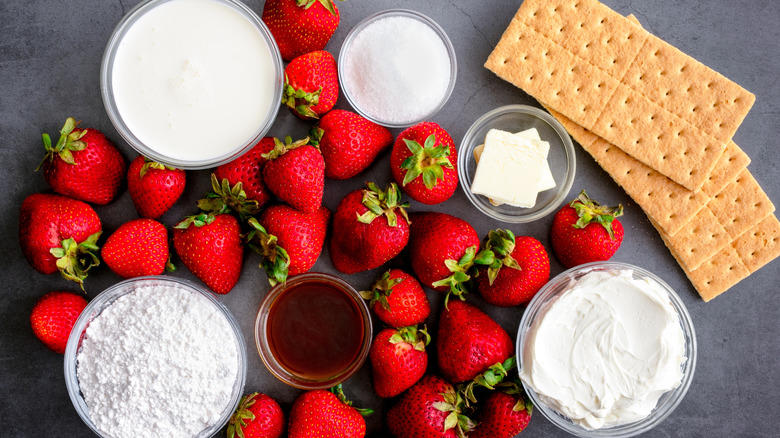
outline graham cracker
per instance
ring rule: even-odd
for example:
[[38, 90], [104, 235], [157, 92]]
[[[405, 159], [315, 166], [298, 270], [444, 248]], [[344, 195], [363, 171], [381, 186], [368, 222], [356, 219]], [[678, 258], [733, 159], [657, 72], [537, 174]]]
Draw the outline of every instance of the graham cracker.
[[[697, 190], [705, 183], [731, 137], [756, 98], [752, 94], [649, 33], [632, 21], [621, 16], [595, 0], [525, 0], [484, 66], [504, 79], [518, 86], [542, 102], [690, 190]], [[647, 90], [660, 84], [664, 85], [661, 95]]]
[[690, 270], [681, 265], [688, 278], [704, 301], [707, 302], [726, 291], [739, 282], [750, 275], [750, 271], [742, 261], [737, 252], [733, 247], [729, 245], [717, 254], [706, 261], [696, 269]]
[[709, 208], [705, 207], [695, 214], [691, 220], [681, 229], [673, 235], [668, 234], [656, 223], [656, 227], [663, 241], [684, 268], [694, 270], [731, 243], [732, 239]]
[[756, 271], [771, 261], [780, 256], [780, 222], [775, 215], [770, 215], [754, 227], [744, 233], [731, 244], [751, 273]]
[[706, 205], [711, 198], [701, 191], [693, 192], [665, 177], [627, 154], [620, 149], [573, 122], [559, 113], [548, 108], [549, 112], [558, 120], [570, 134], [627, 193], [660, 228], [670, 235], [676, 234], [686, 224]]
[[707, 181], [702, 186], [701, 191], [708, 195], [709, 197], [713, 197], [722, 191], [730, 182], [734, 181], [741, 172], [746, 169], [751, 160], [745, 152], [731, 140], [727, 145], [723, 154], [708, 177]]
[[730, 183], [719, 193], [712, 198], [708, 204], [708, 208], [718, 217], [723, 227], [734, 240], [775, 211], [776, 208], [749, 171], [745, 168], [735, 180]]

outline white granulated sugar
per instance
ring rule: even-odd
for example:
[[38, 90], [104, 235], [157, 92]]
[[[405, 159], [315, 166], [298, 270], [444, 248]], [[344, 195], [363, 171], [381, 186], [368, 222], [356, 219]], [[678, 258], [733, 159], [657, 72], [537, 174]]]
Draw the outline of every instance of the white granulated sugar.
[[373, 118], [393, 124], [401, 124], [419, 120], [434, 110], [443, 99], [449, 86], [451, 71], [449, 54], [441, 37], [426, 24], [416, 19], [405, 17], [386, 17], [378, 20], [368, 25], [355, 36], [345, 54], [345, 62], [343, 68], [344, 84], [356, 106]]
[[77, 358], [77, 375], [81, 392], [89, 409], [89, 416], [99, 430], [114, 438], [137, 437], [191, 437], [216, 422], [228, 406], [237, 377], [239, 364], [236, 338], [227, 320], [203, 297], [180, 287], [145, 286], [117, 299], [90, 323]]

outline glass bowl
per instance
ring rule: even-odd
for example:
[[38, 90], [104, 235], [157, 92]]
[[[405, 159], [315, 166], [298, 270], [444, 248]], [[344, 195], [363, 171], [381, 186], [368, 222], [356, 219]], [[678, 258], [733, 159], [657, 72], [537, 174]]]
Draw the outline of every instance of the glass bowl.
[[[374, 14], [359, 22], [349, 33], [345, 39], [339, 52], [338, 67], [339, 82], [343, 95], [356, 112], [370, 121], [389, 128], [405, 128], [429, 119], [433, 116], [442, 108], [449, 98], [454, 88], [457, 75], [457, 62], [454, 48], [446, 33], [434, 20], [416, 11], [405, 9], [389, 9]], [[356, 37], [369, 26], [380, 20], [392, 17], [401, 17], [414, 19], [426, 25], [438, 35], [443, 43], [449, 56], [450, 74], [449, 82], [440, 102], [429, 111], [417, 118], [409, 120], [384, 120], [371, 112], [359, 104], [359, 97], [356, 101], [356, 87], [346, 76], [346, 68], [350, 54], [350, 49]], [[420, 74], [426, 73], [420, 69]]]
[[568, 433], [582, 437], [629, 437], [649, 431], [669, 416], [683, 399], [692, 381], [697, 360], [697, 344], [692, 320], [684, 304], [672, 288], [654, 274], [639, 267], [624, 263], [607, 261], [583, 264], [563, 272], [546, 284], [534, 297], [528, 305], [523, 315], [519, 326], [517, 344], [518, 370], [522, 369], [524, 347], [529, 329], [537, 316], [546, 311], [547, 307], [560, 295], [567, 290], [570, 283], [591, 272], [602, 271], [629, 270], [633, 272], [633, 278], [647, 278], [657, 283], [668, 295], [670, 302], [678, 314], [684, 337], [686, 361], [682, 365], [682, 382], [674, 389], [667, 392], [661, 396], [652, 412], [646, 418], [631, 423], [598, 429], [587, 429], [573, 422], [564, 415], [543, 403], [532, 387], [523, 382], [523, 387], [538, 411], [551, 422]]
[[[554, 212], [566, 198], [574, 181], [576, 169], [576, 163], [574, 147], [568, 133], [558, 121], [548, 113], [540, 109], [525, 105], [507, 105], [492, 110], [477, 119], [466, 132], [458, 150], [458, 172], [461, 186], [469, 200], [481, 212], [494, 219], [509, 223], [524, 223], [534, 221]], [[548, 163], [557, 187], [539, 193], [534, 207], [528, 208], [516, 207], [505, 204], [498, 206], [491, 204], [488, 198], [470, 191], [477, 165], [473, 152], [475, 147], [484, 143], [487, 132], [492, 128], [515, 133], [535, 127], [542, 140], [549, 143]]]
[[103, 437], [103, 433], [90, 418], [88, 407], [80, 391], [77, 372], [77, 354], [86, 335], [86, 330], [90, 323], [116, 300], [132, 292], [141, 287], [153, 286], [174, 287], [188, 291], [202, 298], [221, 315], [225, 318], [233, 333], [239, 362], [237, 377], [232, 390], [230, 401], [220, 415], [219, 420], [199, 433], [196, 437], [201, 438], [211, 437], [224, 427], [237, 407], [243, 392], [247, 373], [247, 358], [244, 340], [237, 322], [229, 310], [216, 299], [211, 292], [186, 280], [163, 276], [147, 276], [129, 279], [118, 283], [108, 288], [92, 299], [76, 321], [69, 337], [64, 356], [64, 371], [67, 390], [71, 400], [78, 414], [87, 426], [97, 435]]
[[[255, 130], [249, 134], [251, 128], [255, 123], [254, 119], [241, 122], [241, 128], [231, 125], [232, 119], [225, 117], [219, 122], [210, 119], [211, 123], [200, 123], [203, 113], [198, 116], [198, 125], [210, 132], [200, 132], [199, 136], [208, 135], [209, 141], [203, 141], [199, 151], [193, 155], [191, 151], [181, 149], [171, 154], [173, 140], [160, 137], [165, 129], [162, 124], [143, 132], [144, 120], [134, 115], [142, 103], [147, 108], [169, 107], [162, 101], [154, 101], [159, 96], [175, 96], [182, 101], [181, 107], [198, 107], [200, 96], [186, 94], [190, 90], [199, 90], [201, 86], [220, 87], [211, 93], [201, 93], [210, 96], [231, 96], [221, 102], [226, 111], [248, 105], [261, 105], [250, 101], [238, 91], [227, 93], [220, 82], [209, 79], [210, 70], [199, 68], [204, 59], [216, 61], [215, 58], [199, 58], [194, 55], [191, 63], [188, 56], [182, 70], [169, 78], [165, 93], [154, 92], [157, 88], [150, 89], [154, 96], [137, 101], [131, 112], [129, 93], [122, 99], [126, 112], [124, 116], [118, 103], [114, 77], [114, 68], [117, 62], [117, 55], [129, 30], [145, 15], [159, 6], [181, 0], [144, 0], [135, 6], [120, 20], [109, 39], [101, 62], [100, 77], [101, 94], [106, 111], [113, 125], [124, 140], [139, 153], [155, 161], [174, 167], [186, 169], [206, 169], [232, 161], [253, 147], [271, 127], [278, 114], [283, 87], [283, 64], [277, 45], [272, 35], [259, 16], [239, 0], [201, 0], [200, 4], [213, 2], [228, 7], [249, 22], [251, 29], [259, 34], [261, 40], [252, 40], [252, 44], [267, 46], [268, 53], [258, 54], [252, 65], [260, 70], [253, 72], [254, 77], [258, 78], [270, 75], [268, 86], [271, 90], [265, 115], [258, 110]], [[227, 132], [247, 132], [246, 138], [237, 136], [228, 140], [236, 146], [221, 145], [227, 141], [219, 136]], [[168, 113], [169, 126], [186, 125], [186, 118], [172, 116]], [[271, 64], [269, 72], [261, 69], [266, 65], [266, 54]], [[154, 46], [163, 46], [162, 42], [152, 41]], [[152, 29], [162, 34], [168, 29]], [[205, 52], [192, 52], [214, 54], [218, 49]], [[143, 93], [132, 93], [133, 100]], [[235, 80], [236, 72], [231, 72], [229, 77]], [[183, 53], [176, 47], [167, 50]], [[218, 150], [212, 152], [213, 145], [219, 145]], [[191, 1], [192, 6], [200, 3]], [[251, 80], [244, 74], [244, 80]], [[242, 37], [243, 33], [234, 36]], [[189, 17], [186, 22], [193, 21]]]
[[371, 344], [373, 327], [368, 306], [356, 290], [345, 281], [332, 275], [314, 272], [309, 272], [289, 278], [285, 283], [279, 283], [270, 290], [261, 303], [255, 323], [255, 337], [258, 353], [269, 371], [284, 383], [300, 389], [309, 390], [330, 388], [352, 376], [365, 363]]

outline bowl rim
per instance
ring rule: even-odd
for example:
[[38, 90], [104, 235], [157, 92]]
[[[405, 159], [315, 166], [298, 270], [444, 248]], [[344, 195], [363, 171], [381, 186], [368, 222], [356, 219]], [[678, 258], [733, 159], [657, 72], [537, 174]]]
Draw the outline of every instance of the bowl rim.
[[201, 160], [185, 160], [169, 157], [154, 150], [135, 136], [125, 122], [120, 113], [113, 94], [113, 83], [112, 72], [117, 50], [126, 33], [139, 18], [161, 4], [179, 0], [143, 0], [127, 12], [116, 25], [109, 38], [103, 53], [100, 66], [100, 88], [103, 105], [112, 125], [123, 139], [138, 153], [157, 162], [178, 168], [195, 170], [211, 168], [230, 162], [248, 151], [261, 140], [270, 129], [279, 114], [281, 98], [283, 90], [283, 64], [278, 46], [272, 34], [260, 17], [240, 0], [210, 0], [226, 5], [242, 15], [256, 28], [268, 45], [273, 64], [275, 88], [268, 113], [253, 135], [242, 145], [223, 155]]
[[[357, 290], [342, 278], [328, 273], [310, 271], [288, 278], [285, 283], [277, 283], [265, 296], [259, 306], [254, 326], [254, 333], [256, 349], [263, 363], [269, 371], [273, 375], [282, 382], [293, 387], [305, 390], [326, 389], [334, 386], [346, 380], [359, 371], [368, 357], [373, 339], [373, 325], [371, 313], [368, 306]], [[271, 307], [277, 298], [286, 290], [291, 287], [310, 280], [318, 280], [327, 282], [346, 293], [356, 302], [364, 323], [364, 339], [359, 353], [355, 360], [340, 373], [329, 378], [321, 380], [310, 380], [294, 374], [281, 365], [274, 357], [265, 333], [268, 321], [268, 317]]]
[[535, 318], [541, 310], [545, 310], [551, 298], [560, 294], [563, 290], [561, 286], [590, 272], [597, 271], [632, 270], [635, 277], [646, 277], [656, 282], [666, 291], [671, 303], [677, 312], [686, 342], [686, 361], [682, 364], [683, 376], [679, 385], [666, 393], [659, 399], [660, 407], [656, 405], [651, 414], [643, 419], [630, 423], [598, 429], [589, 430], [572, 422], [562, 414], [544, 404], [534, 390], [522, 380], [523, 388], [535, 407], [548, 420], [564, 431], [580, 437], [618, 437], [625, 438], [647, 432], [665, 420], [678, 406], [690, 387], [695, 371], [697, 360], [697, 343], [695, 329], [689, 312], [678, 294], [663, 280], [651, 272], [639, 266], [615, 261], [598, 261], [584, 264], [565, 270], [552, 279], [534, 296], [525, 309], [518, 328], [516, 347], [518, 364], [517, 368], [518, 376], [522, 367], [523, 348], [526, 335]]
[[97, 427], [89, 416], [89, 410], [79, 388], [77, 373], [77, 355], [88, 325], [117, 299], [130, 293], [143, 286], [160, 284], [176, 286], [206, 299], [214, 309], [224, 316], [235, 337], [238, 360], [238, 373], [230, 401], [217, 422], [200, 432], [196, 437], [201, 438], [209, 437], [218, 432], [227, 423], [240, 402], [246, 384], [248, 361], [244, 338], [237, 320], [225, 305], [218, 301], [212, 293], [199, 285], [185, 279], [161, 275], [135, 277], [121, 281], [105, 289], [89, 301], [75, 322], [67, 341], [63, 364], [65, 381], [68, 394], [77, 413], [84, 423], [98, 436], [106, 436]]
[[[472, 123], [462, 138], [458, 152], [458, 170], [460, 186], [472, 205], [484, 214], [494, 219], [508, 223], [526, 223], [538, 220], [548, 215], [557, 209], [567, 197], [573, 185], [576, 173], [576, 152], [572, 141], [568, 133], [558, 120], [543, 110], [529, 105], [519, 104], [511, 104], [498, 107], [485, 113]], [[473, 157], [472, 151], [477, 144], [476, 133], [484, 126], [499, 117], [510, 113], [521, 113], [537, 118], [551, 127], [556, 133], [561, 143], [566, 157], [567, 171], [563, 180], [557, 186], [557, 192], [547, 205], [532, 213], [512, 215], [499, 212], [489, 207], [489, 202], [480, 195], [473, 194], [468, 185], [466, 176], [469, 162]], [[518, 212], [524, 210], [518, 206]]]
[[[389, 128], [406, 128], [430, 119], [442, 109], [449, 99], [455, 87], [457, 76], [457, 61], [455, 49], [448, 35], [438, 23], [428, 16], [414, 10], [402, 8], [393, 8], [377, 12], [363, 19], [350, 30], [343, 42], [339, 51], [337, 70], [340, 87], [343, 95], [355, 112], [373, 123]], [[346, 81], [343, 73], [347, 57], [347, 53], [355, 37], [370, 24], [380, 19], [395, 16], [402, 16], [415, 19], [429, 26], [441, 39], [448, 53], [450, 62], [450, 80], [447, 89], [440, 102], [427, 114], [416, 120], [405, 122], [395, 122], [382, 120], [369, 114], [357, 105], [349, 90], [349, 81]]]

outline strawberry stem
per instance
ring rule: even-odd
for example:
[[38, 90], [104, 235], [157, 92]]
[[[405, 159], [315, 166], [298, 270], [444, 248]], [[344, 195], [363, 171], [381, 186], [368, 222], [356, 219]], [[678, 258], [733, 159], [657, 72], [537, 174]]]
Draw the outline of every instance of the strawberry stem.
[[386, 191], [382, 191], [374, 182], [368, 182], [367, 189], [363, 189], [363, 193], [362, 204], [369, 210], [361, 215], [357, 215], [358, 222], [369, 224], [377, 217], [384, 215], [389, 226], [393, 227], [397, 227], [397, 218], [396, 209], [406, 221], [409, 225], [410, 220], [405, 209], [410, 205], [407, 203], [400, 203], [400, 191], [395, 183], [390, 183]]
[[253, 199], [248, 199], [241, 182], [239, 182], [232, 186], [227, 178], [223, 178], [220, 183], [216, 175], [212, 172], [211, 177], [212, 190], [197, 202], [198, 207], [205, 212], [210, 212], [216, 214], [228, 213], [232, 211], [237, 212], [241, 220], [245, 221], [251, 216], [260, 212], [260, 206], [258, 201]]
[[449, 290], [445, 298], [445, 308], [447, 308], [449, 299], [451, 294], [465, 301], [465, 295], [469, 293], [470, 286], [469, 284], [472, 277], [476, 272], [476, 265], [485, 265], [489, 266], [494, 262], [495, 258], [493, 252], [485, 250], [476, 253], [478, 247], [472, 246], [467, 248], [459, 260], [448, 259], [444, 261], [445, 265], [452, 273], [450, 276], [431, 284], [434, 288], [446, 286]]
[[498, 229], [489, 231], [485, 240], [484, 251], [489, 251], [494, 255], [494, 259], [488, 263], [483, 263], [488, 266], [487, 271], [490, 285], [492, 285], [497, 277], [501, 267], [506, 266], [514, 269], [521, 270], [521, 268], [517, 261], [511, 256], [516, 244], [516, 239], [514, 234], [510, 230]]
[[80, 140], [87, 133], [86, 129], [74, 132], [79, 122], [69, 116], [60, 131], [60, 136], [56, 145], [52, 147], [51, 140], [48, 134], [42, 134], [42, 138], [46, 152], [36, 171], [40, 170], [43, 165], [48, 159], [49, 163], [53, 160], [55, 155], [59, 155], [62, 160], [69, 164], [76, 164], [71, 151], [77, 151], [84, 150], [88, 144]]
[[367, 408], [357, 408], [352, 405], [352, 401], [348, 400], [345, 395], [343, 391], [343, 387], [341, 383], [340, 383], [329, 389], [329, 391], [336, 395], [339, 400], [346, 405], [351, 407], [357, 411], [363, 416], [367, 416], [374, 413], [374, 410]]
[[226, 432], [228, 438], [233, 438], [237, 435], [241, 438], [245, 437], [243, 429], [247, 426], [247, 423], [253, 421], [255, 417], [254, 413], [251, 412], [250, 407], [255, 403], [255, 399], [259, 394], [257, 392], [243, 396], [238, 406], [229, 421]]
[[269, 282], [273, 287], [277, 284], [286, 282], [289, 273], [290, 259], [288, 252], [282, 247], [278, 245], [278, 237], [268, 233], [255, 217], [249, 217], [247, 223], [251, 229], [244, 238], [248, 246], [264, 258], [260, 266], [266, 271]]
[[389, 271], [384, 272], [380, 279], [376, 281], [371, 290], [359, 292], [362, 298], [369, 300], [369, 305], [372, 306], [377, 302], [386, 310], [390, 309], [387, 299], [392, 292], [393, 287], [403, 282], [403, 278], [390, 278], [390, 271]]
[[414, 140], [404, 139], [405, 144], [412, 154], [402, 162], [401, 167], [407, 170], [401, 185], [405, 186], [418, 177], [422, 175], [423, 181], [427, 189], [432, 189], [437, 185], [437, 181], [444, 179], [443, 168], [453, 169], [454, 167], [448, 157], [451, 153], [450, 147], [442, 144], [436, 145], [436, 138], [434, 134], [430, 134], [426, 139], [423, 146]]
[[573, 200], [569, 205], [574, 208], [579, 218], [573, 227], [578, 228], [584, 228], [591, 223], [596, 223], [600, 224], [605, 228], [609, 235], [610, 239], [614, 239], [614, 233], [612, 225], [613, 220], [617, 217], [622, 216], [623, 212], [623, 207], [621, 203], [617, 207], [603, 206], [588, 197], [584, 189], [575, 200]]
[[100, 250], [96, 243], [102, 232], [96, 232], [88, 237], [85, 241], [78, 243], [72, 238], [64, 239], [61, 243], [62, 247], [50, 249], [50, 253], [56, 258], [56, 265], [61, 273], [62, 277], [68, 280], [76, 282], [81, 288], [85, 292], [83, 283], [87, 276], [87, 273], [92, 267], [100, 265], [100, 261], [96, 253]]

